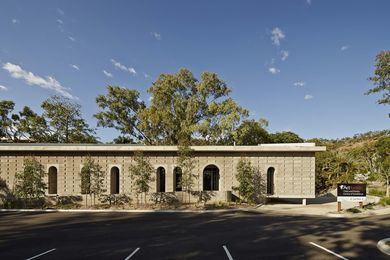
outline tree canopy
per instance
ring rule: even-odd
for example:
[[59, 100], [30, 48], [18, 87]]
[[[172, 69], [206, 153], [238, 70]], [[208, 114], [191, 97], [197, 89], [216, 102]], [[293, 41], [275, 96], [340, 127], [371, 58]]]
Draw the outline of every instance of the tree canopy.
[[[378, 103], [381, 104], [390, 105], [390, 50], [382, 51], [376, 56], [376, 61], [374, 75], [368, 79], [373, 82], [374, 86], [373, 88], [369, 90], [366, 94], [382, 93], [382, 98], [378, 99]], [[390, 118], [390, 112], [389, 115]]]
[[195, 139], [204, 139], [210, 144], [224, 144], [243, 119], [248, 116], [248, 111], [240, 106], [229, 96], [231, 89], [214, 73], [204, 72], [199, 82], [188, 69], [181, 69], [177, 74], [161, 74], [148, 90], [151, 95], [150, 106], [146, 105], [140, 98], [137, 90], [109, 86], [107, 96], [99, 95], [96, 100], [99, 107], [103, 110], [95, 115], [99, 126], [113, 127], [135, 139], [150, 144], [165, 144], [169, 145], [188, 144]]
[[86, 121], [82, 117], [81, 110], [81, 106], [68, 98], [63, 97], [59, 96], [52, 96], [44, 101], [41, 106], [44, 111], [43, 116], [47, 119], [50, 126], [50, 130], [53, 138], [56, 142], [61, 143], [96, 143], [96, 139], [94, 136], [94, 130], [90, 128]]

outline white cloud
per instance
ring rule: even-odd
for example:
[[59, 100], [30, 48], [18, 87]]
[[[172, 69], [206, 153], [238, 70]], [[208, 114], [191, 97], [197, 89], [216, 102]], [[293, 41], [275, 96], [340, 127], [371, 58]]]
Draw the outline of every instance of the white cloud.
[[290, 53], [286, 50], [282, 50], [281, 53], [281, 60], [284, 61], [288, 58], [289, 54]]
[[60, 19], [55, 20], [58, 21], [56, 22], [62, 25], [64, 22]]
[[9, 89], [3, 85], [0, 85], [0, 91], [6, 91]]
[[2, 68], [10, 73], [10, 76], [17, 79], [23, 79], [29, 85], [35, 85], [40, 87], [46, 89], [52, 90], [64, 96], [65, 97], [73, 99], [77, 99], [78, 98], [74, 96], [68, 92], [69, 89], [62, 86], [55, 78], [48, 76], [45, 77], [45, 78], [35, 75], [31, 72], [26, 71], [24, 70], [19, 66], [18, 65], [7, 62], [7, 63], [3, 64]]
[[349, 45], [345, 45], [340, 48], [341, 51], [345, 51], [345, 50], [349, 49]]
[[280, 73], [280, 70], [274, 67], [270, 67], [272, 68], [269, 68], [269, 71], [270, 73], [275, 75], [276, 74]]
[[73, 42], [75, 42], [77, 40], [73, 37], [71, 36], [67, 36], [69, 37], [67, 38]]
[[10, 21], [14, 24], [20, 23], [20, 21], [18, 19], [14, 18]]
[[271, 35], [272, 33], [271, 39], [274, 45], [279, 46], [280, 46], [280, 41], [284, 39], [285, 39], [285, 35], [284, 33], [280, 28], [276, 27], [272, 30]]
[[154, 38], [158, 40], [161, 40], [162, 37], [160, 36], [162, 35], [156, 32], [153, 32], [151, 33]]
[[75, 69], [78, 70], [80, 70], [78, 66], [73, 64], [70, 65], [70, 66]]
[[65, 14], [65, 13], [62, 9], [58, 8], [57, 9], [57, 13], [61, 15], [62, 16], [66, 15]]
[[126, 65], [123, 65], [119, 62], [113, 59], [111, 59], [112, 64], [117, 68], [121, 70], [126, 71], [133, 75], [135, 75], [137, 73], [134, 68], [125, 66]]
[[292, 84], [297, 87], [302, 87], [306, 85], [306, 83], [302, 81], [297, 81]]
[[311, 0], [306, 0], [306, 3], [309, 5], [311, 5]]
[[306, 94], [304, 97], [305, 100], [308, 100], [313, 99], [313, 96], [309, 94]]
[[146, 74], [148, 73], [143, 73], [145, 79], [146, 78], [150, 78], [150, 75]]
[[105, 70], [103, 70], [103, 72], [105, 75], [106, 76], [112, 78], [113, 77], [112, 73], [110, 73]]

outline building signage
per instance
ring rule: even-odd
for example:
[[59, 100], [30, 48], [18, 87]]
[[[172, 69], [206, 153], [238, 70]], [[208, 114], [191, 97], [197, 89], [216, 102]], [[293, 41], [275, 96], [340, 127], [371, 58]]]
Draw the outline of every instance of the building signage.
[[366, 184], [338, 184], [337, 187], [337, 201], [364, 201], [366, 198]]

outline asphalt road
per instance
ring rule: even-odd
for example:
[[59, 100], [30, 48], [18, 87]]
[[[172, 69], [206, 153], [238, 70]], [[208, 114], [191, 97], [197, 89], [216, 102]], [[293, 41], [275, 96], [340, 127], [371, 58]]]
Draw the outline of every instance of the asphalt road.
[[233, 259], [338, 259], [334, 255], [310, 243], [311, 242], [349, 259], [390, 259], [375, 247], [379, 240], [390, 236], [390, 216], [377, 216], [361, 219], [335, 219], [323, 217], [300, 217], [238, 212], [224, 213], [84, 213], [29, 213], [1, 212], [0, 217], [0, 259], [27, 259], [45, 253], [34, 259]]

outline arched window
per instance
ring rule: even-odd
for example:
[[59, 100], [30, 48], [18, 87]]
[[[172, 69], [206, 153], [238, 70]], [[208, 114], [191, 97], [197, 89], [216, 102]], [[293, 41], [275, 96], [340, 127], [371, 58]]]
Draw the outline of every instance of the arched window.
[[274, 193], [274, 176], [275, 168], [271, 167], [269, 169], [268, 167], [267, 174], [267, 194], [269, 195], [273, 195]]
[[117, 167], [112, 167], [110, 173], [110, 193], [113, 194], [119, 194], [120, 181], [119, 174], [119, 168]]
[[182, 191], [182, 187], [181, 183], [182, 177], [182, 171], [180, 167], [175, 167], [174, 170], [174, 187], [175, 191]]
[[51, 166], [48, 171], [48, 194], [57, 194], [57, 168], [53, 166]]
[[219, 172], [219, 168], [214, 165], [210, 165], [206, 167], [203, 172], [203, 190], [208, 191], [218, 191], [219, 189], [219, 177], [220, 179]]
[[165, 169], [163, 167], [159, 167], [157, 170], [157, 188], [157, 192], [165, 192]]

